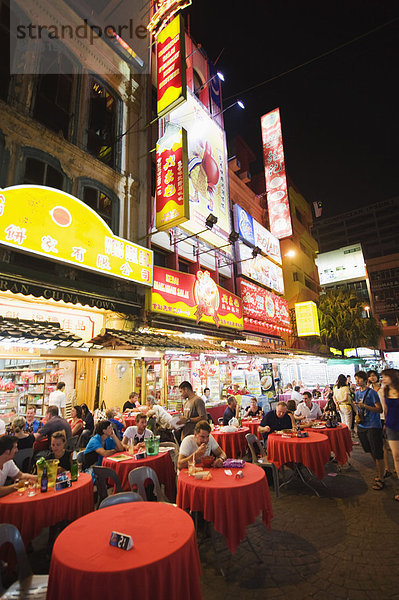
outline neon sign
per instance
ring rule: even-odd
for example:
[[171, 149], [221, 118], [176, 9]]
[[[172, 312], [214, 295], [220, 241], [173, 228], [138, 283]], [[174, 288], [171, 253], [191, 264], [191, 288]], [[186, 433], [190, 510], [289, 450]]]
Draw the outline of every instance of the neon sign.
[[155, 12], [147, 26], [148, 30], [156, 35], [161, 31], [166, 24], [168, 20], [172, 17], [179, 11], [184, 9], [192, 4], [192, 0], [162, 0], [157, 2], [158, 8]]

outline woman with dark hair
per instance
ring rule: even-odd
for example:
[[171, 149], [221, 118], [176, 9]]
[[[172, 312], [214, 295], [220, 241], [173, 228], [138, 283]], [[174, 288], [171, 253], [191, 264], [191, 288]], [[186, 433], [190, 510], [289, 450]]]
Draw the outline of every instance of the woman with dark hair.
[[348, 387], [347, 381], [347, 377], [341, 373], [338, 377], [336, 385], [334, 387], [333, 398], [338, 408], [342, 423], [348, 426], [349, 430], [351, 430], [352, 420], [352, 406], [349, 385]]
[[[385, 420], [385, 427], [387, 439], [392, 452], [396, 473], [399, 478], [399, 371], [395, 369], [386, 369], [382, 371], [382, 382], [383, 386], [379, 395], [384, 408]], [[399, 494], [395, 494], [394, 500], [399, 502]]]
[[94, 430], [94, 420], [93, 416], [88, 407], [87, 404], [84, 403], [80, 405], [80, 406], [82, 410], [82, 418], [84, 422], [84, 428], [89, 430], [91, 434]]
[[333, 414], [337, 415], [338, 412], [336, 403], [335, 402], [333, 397], [333, 393], [330, 393], [328, 397], [327, 403], [324, 408], [322, 418], [324, 420], [326, 420], [329, 414], [333, 413]]
[[51, 452], [47, 458], [50, 459], [57, 459], [59, 462], [58, 472], [66, 471], [71, 471], [71, 460], [72, 452], [67, 450], [66, 449], [66, 436], [64, 430], [59, 430], [61, 431], [54, 432], [51, 437]]
[[17, 444], [18, 450], [32, 448], [35, 440], [34, 434], [26, 433], [25, 430], [26, 422], [25, 418], [21, 416], [18, 416], [13, 419], [12, 426], [12, 430], [14, 435], [17, 440]]
[[112, 455], [115, 451], [115, 450], [123, 452], [125, 450], [117, 436], [110, 421], [106, 420], [102, 420], [97, 423], [95, 430], [95, 434], [89, 441], [84, 451], [83, 469], [86, 469], [95, 464], [101, 467], [103, 458]]
[[82, 407], [78, 405], [71, 408], [71, 419], [68, 420], [69, 425], [70, 425], [73, 436], [78, 435], [82, 432], [84, 427], [84, 423], [82, 419]]

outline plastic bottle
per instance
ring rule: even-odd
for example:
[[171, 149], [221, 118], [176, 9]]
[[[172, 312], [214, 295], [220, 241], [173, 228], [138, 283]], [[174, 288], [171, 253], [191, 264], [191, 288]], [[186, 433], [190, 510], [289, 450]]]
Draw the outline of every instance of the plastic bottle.
[[71, 476], [71, 480], [72, 482], [77, 481], [78, 477], [78, 468], [77, 453], [78, 452], [74, 451], [72, 456], [71, 469], [70, 468]]
[[41, 482], [40, 487], [41, 493], [44, 493], [48, 491], [48, 476], [47, 467], [44, 467], [43, 472], [41, 479]]

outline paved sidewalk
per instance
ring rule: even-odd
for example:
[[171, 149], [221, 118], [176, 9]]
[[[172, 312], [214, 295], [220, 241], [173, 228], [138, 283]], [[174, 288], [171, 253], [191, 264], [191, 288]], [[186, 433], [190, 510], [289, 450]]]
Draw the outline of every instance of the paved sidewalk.
[[[375, 473], [373, 460], [358, 445], [352, 452], [350, 468], [345, 467], [336, 477], [325, 476], [326, 489], [319, 483], [315, 484], [321, 496], [317, 497], [302, 484], [294, 482], [283, 488], [279, 500], [272, 494], [274, 514], [271, 531], [267, 530], [260, 520], [248, 528], [249, 538], [262, 559], [262, 564], [258, 564], [247, 543], [243, 542], [229, 563], [229, 556], [222, 537], [218, 535], [218, 548], [223, 567], [230, 569], [226, 579], [216, 572], [212, 546], [201, 546], [200, 553], [203, 570], [202, 579], [203, 600], [307, 599], [326, 600], [399, 599], [399, 504], [393, 501], [393, 485], [398, 483], [396, 479], [388, 478], [385, 490], [377, 491], [370, 489]], [[337, 471], [336, 465], [328, 464], [327, 471]]]

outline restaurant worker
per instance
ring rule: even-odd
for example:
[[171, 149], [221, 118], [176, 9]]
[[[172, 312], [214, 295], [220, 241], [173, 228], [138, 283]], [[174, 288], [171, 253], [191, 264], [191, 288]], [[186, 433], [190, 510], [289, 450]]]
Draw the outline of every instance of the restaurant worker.
[[131, 426], [126, 429], [122, 440], [122, 444], [124, 449], [128, 449], [132, 439], [133, 443], [134, 451], [145, 447], [145, 440], [153, 436], [152, 432], [146, 428], [147, 421], [147, 417], [144, 413], [140, 413], [136, 415], [136, 426]]
[[[10, 494], [18, 488], [17, 484], [14, 482], [17, 480], [26, 480], [35, 481], [37, 480], [37, 476], [26, 473], [22, 473], [14, 462], [13, 459], [17, 451], [17, 440], [13, 437], [6, 435], [0, 437], [0, 497]], [[10, 485], [4, 485], [8, 477], [12, 479], [14, 483]]]
[[83, 466], [83, 470], [93, 465], [101, 466], [103, 458], [111, 455], [116, 451], [124, 451], [121, 441], [117, 437], [110, 421], [106, 420], [102, 420], [97, 423], [95, 430], [95, 434], [89, 441], [84, 451]]
[[297, 409], [295, 413], [295, 419], [299, 421], [305, 420], [309, 420], [320, 419], [322, 415], [322, 412], [319, 404], [312, 402], [312, 396], [310, 392], [307, 391], [302, 394], [303, 401], [298, 404]]
[[230, 420], [233, 418], [237, 417], [237, 401], [235, 397], [230, 395], [227, 399], [227, 401], [228, 405], [224, 412], [223, 417], [223, 426], [227, 426], [228, 425]]
[[216, 458], [213, 464], [216, 467], [223, 467], [223, 462], [226, 458], [225, 454], [211, 434], [211, 428], [209, 424], [205, 419], [201, 421], [197, 422], [194, 428], [194, 434], [186, 436], [182, 442], [180, 449], [178, 460], [178, 469], [187, 468], [189, 463], [194, 460], [197, 463], [201, 462], [201, 458], [205, 456], [215, 456]]
[[65, 391], [65, 383], [61, 381], [57, 383], [56, 390], [50, 393], [49, 398], [49, 405], [57, 406], [59, 410], [59, 414], [63, 417], [65, 416], [66, 398]]
[[193, 434], [195, 426], [199, 421], [206, 420], [206, 410], [204, 401], [194, 393], [191, 383], [187, 381], [183, 381], [179, 386], [181, 398], [185, 401], [183, 408], [183, 416], [179, 419], [178, 424], [184, 424], [182, 431], [182, 439], [187, 436]]
[[258, 428], [258, 430], [263, 436], [266, 445], [268, 434], [276, 431], [280, 431], [284, 429], [292, 429], [292, 423], [289, 413], [288, 415], [287, 404], [282, 401], [277, 404], [275, 409], [270, 411], [263, 417], [261, 422]]
[[40, 426], [40, 421], [34, 417], [36, 417], [36, 407], [33, 405], [29, 405], [27, 406], [26, 415], [26, 421], [25, 430], [29, 433], [37, 433]]
[[212, 400], [212, 399], [210, 395], [210, 388], [206, 387], [205, 387], [203, 391], [204, 392], [202, 398], [206, 404], [206, 402], [211, 402]]
[[72, 436], [71, 428], [69, 424], [65, 419], [60, 417], [59, 414], [58, 407], [51, 405], [47, 407], [46, 418], [46, 423], [35, 435], [36, 440], [40, 440], [47, 437], [49, 441], [49, 448], [50, 446], [50, 440], [53, 433], [57, 431], [64, 430], [68, 441]]

